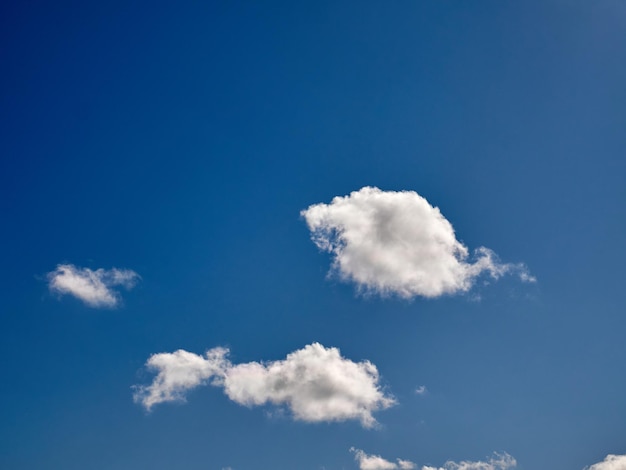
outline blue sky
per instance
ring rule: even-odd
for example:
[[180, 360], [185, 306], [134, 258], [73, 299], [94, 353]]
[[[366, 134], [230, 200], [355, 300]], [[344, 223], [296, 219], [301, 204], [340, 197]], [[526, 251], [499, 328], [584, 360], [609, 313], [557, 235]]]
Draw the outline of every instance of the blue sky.
[[[618, 0], [554, 1], [292, 2], [208, 2], [6, 3], [1, 6], [0, 185], [5, 269], [0, 273], [0, 467], [15, 469], [301, 469], [463, 468], [553, 470], [626, 468], [625, 461], [602, 463], [608, 454], [626, 455], [626, 306], [623, 298], [626, 216], [626, 3]], [[158, 397], [148, 413], [145, 396]], [[324, 218], [314, 219], [310, 206], [318, 207]], [[323, 408], [339, 395], [342, 406]], [[474, 251], [486, 246], [493, 259]], [[148, 368], [152, 356], [162, 367]]]

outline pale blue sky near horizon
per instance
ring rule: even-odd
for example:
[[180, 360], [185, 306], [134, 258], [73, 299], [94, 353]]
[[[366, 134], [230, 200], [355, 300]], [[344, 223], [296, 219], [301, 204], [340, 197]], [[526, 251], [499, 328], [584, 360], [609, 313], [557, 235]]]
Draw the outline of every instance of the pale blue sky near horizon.
[[[481, 460], [495, 452], [509, 452], [522, 470], [581, 470], [611, 454], [626, 454], [626, 303], [623, 296], [626, 217], [626, 3], [622, 1], [493, 1], [305, 2], [197, 2], [18, 3], [1, 5], [0, 200], [5, 267], [0, 274], [0, 467], [10, 469], [223, 469], [357, 469], [351, 447], [388, 458], [441, 467], [446, 461]], [[333, 259], [313, 245], [301, 210], [369, 186], [388, 191], [415, 191], [441, 210], [467, 248], [490, 247], [504, 262], [525, 263], [537, 283], [523, 283], [511, 276], [487, 283], [482, 277], [469, 293], [411, 300], [360, 294], [354, 285], [327, 275]], [[151, 354], [182, 349], [199, 354], [218, 346], [230, 347], [232, 362], [273, 361], [314, 342], [340, 349], [344, 358], [375, 363], [383, 384], [399, 404], [373, 414], [381, 427], [366, 430], [356, 421], [307, 424], [272, 406], [246, 408], [229, 400], [220, 388], [202, 387], [187, 394], [187, 403], [162, 403], [149, 413], [133, 402], [131, 387], [153, 380], [144, 365]], [[63, 263], [94, 269], [128, 268], [142, 277], [116, 309], [93, 309], [74, 298], [49, 292], [46, 275]]]

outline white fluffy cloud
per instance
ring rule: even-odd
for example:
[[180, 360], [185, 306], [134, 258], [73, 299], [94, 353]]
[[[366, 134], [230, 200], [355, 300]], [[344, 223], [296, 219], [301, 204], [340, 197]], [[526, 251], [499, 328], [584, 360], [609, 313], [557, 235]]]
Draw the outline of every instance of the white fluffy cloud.
[[377, 368], [367, 360], [357, 363], [342, 357], [338, 348], [326, 348], [317, 342], [291, 353], [283, 360], [262, 363], [254, 362], [233, 365], [227, 358], [228, 350], [223, 348], [213, 348], [203, 356], [180, 350], [173, 353], [162, 353], [151, 356], [147, 363], [147, 368], [159, 372], [151, 385], [135, 387], [134, 399], [148, 410], [157, 403], [183, 400], [187, 391], [204, 384], [210, 384], [223, 387], [225, 394], [236, 403], [248, 406], [271, 404], [288, 407], [295, 419], [309, 422], [358, 420], [367, 428], [377, 423], [371, 413], [392, 406], [396, 401], [380, 388]]
[[443, 467], [422, 466], [422, 470], [508, 470], [517, 466], [517, 462], [512, 456], [505, 452], [506, 453], [494, 453], [492, 457], [485, 461], [465, 461], [457, 462], [449, 461], [445, 463]]
[[47, 275], [49, 288], [53, 292], [60, 294], [70, 294], [92, 307], [116, 307], [120, 300], [119, 293], [112, 288], [119, 286], [129, 289], [133, 287], [140, 278], [138, 274], [131, 270], [113, 268], [109, 270], [103, 269], [92, 270], [88, 268], [80, 268], [70, 264], [59, 264], [56, 269]]
[[396, 459], [396, 462], [389, 461], [377, 455], [368, 455], [363, 450], [352, 448], [349, 450], [355, 454], [355, 460], [358, 462], [360, 470], [392, 470], [396, 469], [405, 470], [415, 469], [416, 465], [412, 462], [407, 460]]
[[312, 234], [312, 239], [320, 249], [331, 253], [334, 257], [332, 270], [340, 275], [342, 279], [355, 282], [360, 288], [381, 294], [396, 294], [407, 299], [415, 296], [432, 297], [468, 291], [479, 274], [486, 273], [496, 279], [507, 273], [516, 273], [523, 281], [534, 282], [523, 264], [506, 264], [499, 262], [494, 252], [484, 247], [477, 248], [470, 260], [468, 249], [457, 240], [452, 226], [436, 207], [431, 206], [425, 198], [412, 191], [383, 191], [374, 187], [365, 187], [346, 196], [334, 198], [330, 204], [315, 204], [301, 212]]
[[626, 455], [617, 455], [609, 454], [603, 461], [592, 465], [585, 470], [626, 470]]
[[152, 355], [146, 363], [147, 369], [159, 372], [150, 386], [135, 386], [134, 401], [140, 403], [149, 411], [155, 404], [171, 401], [185, 401], [185, 393], [189, 390], [210, 382], [221, 385], [226, 370], [231, 366], [226, 357], [228, 350], [223, 348], [214, 348], [206, 352], [205, 357], [179, 349], [173, 353], [161, 353]]

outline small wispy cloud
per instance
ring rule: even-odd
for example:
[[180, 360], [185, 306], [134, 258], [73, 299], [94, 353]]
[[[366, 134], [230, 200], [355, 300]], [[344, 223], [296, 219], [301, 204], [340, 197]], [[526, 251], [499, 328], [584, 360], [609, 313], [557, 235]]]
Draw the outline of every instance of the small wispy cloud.
[[602, 461], [585, 468], [585, 470], [626, 470], [626, 455], [618, 455], [610, 454]]
[[141, 277], [135, 272], [128, 269], [102, 269], [92, 270], [88, 268], [82, 268], [69, 264], [59, 264], [54, 271], [47, 274], [48, 286], [51, 292], [61, 295], [72, 295], [91, 307], [105, 307], [112, 308], [117, 306], [120, 301], [120, 295], [114, 288], [119, 286], [130, 290]]
[[186, 392], [199, 386], [208, 384], [223, 388], [226, 395], [236, 403], [250, 407], [268, 404], [286, 407], [295, 419], [308, 422], [359, 420], [364, 427], [372, 427], [377, 423], [371, 413], [395, 405], [395, 399], [383, 391], [379, 384], [378, 368], [368, 361], [354, 362], [341, 356], [338, 348], [326, 348], [317, 342], [291, 353], [283, 360], [267, 362], [253, 362], [234, 365], [227, 358], [229, 351], [224, 348], [212, 348], [203, 356], [181, 350], [171, 353], [161, 353], [152, 355], [145, 365], [158, 373], [151, 385], [135, 386], [134, 400], [149, 410], [156, 404], [174, 401], [185, 401]]
[[408, 460], [398, 459], [395, 461], [390, 461], [378, 455], [367, 454], [362, 450], [353, 447], [349, 450], [354, 453], [355, 459], [357, 461], [360, 470], [393, 470], [397, 469], [402, 470], [410, 470], [416, 468], [416, 464]]
[[420, 396], [425, 395], [428, 393], [426, 386], [422, 385], [415, 389], [415, 394]]
[[468, 291], [480, 275], [485, 274], [496, 280], [506, 274], [515, 274], [524, 282], [536, 282], [523, 264], [502, 263], [493, 251], [481, 246], [470, 256], [468, 249], [456, 237], [451, 223], [441, 214], [440, 210], [414, 191], [383, 191], [375, 187], [365, 187], [344, 197], [335, 197], [330, 204], [318, 203], [300, 212], [312, 234], [312, 239], [319, 249], [331, 253], [333, 257], [332, 272], [337, 273], [341, 279], [353, 282], [362, 290], [383, 295], [394, 294], [404, 298], [419, 296], [433, 298], [448, 294]]
[[449, 461], [445, 463], [442, 467], [424, 466], [423, 465], [422, 470], [506, 470], [516, 468], [517, 464], [517, 460], [507, 453], [496, 453], [484, 461], [463, 461], [459, 462]]

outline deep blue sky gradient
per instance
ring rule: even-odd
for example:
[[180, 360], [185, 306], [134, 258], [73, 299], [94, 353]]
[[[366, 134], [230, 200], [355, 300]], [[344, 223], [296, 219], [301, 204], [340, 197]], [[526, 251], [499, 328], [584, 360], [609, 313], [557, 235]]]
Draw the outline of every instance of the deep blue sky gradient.
[[[307, 2], [131, 2], [3, 3], [0, 12], [0, 201], [4, 268], [0, 273], [0, 467], [10, 469], [222, 469], [356, 469], [349, 447], [437, 466], [448, 460], [479, 460], [493, 451], [508, 451], [523, 469], [579, 470], [611, 453], [626, 454], [626, 303], [623, 297], [626, 213], [626, 4], [622, 1], [493, 1]], [[477, 288], [481, 301], [464, 296], [408, 301], [357, 296], [353, 287], [328, 278], [329, 257], [316, 251], [299, 211], [365, 186], [416, 191], [441, 209], [467, 247], [488, 246], [506, 261], [526, 263], [539, 282], [528, 286], [509, 279]], [[373, 361], [400, 405], [377, 414], [381, 430], [364, 430], [356, 423], [308, 424], [235, 405], [214, 387], [192, 391], [185, 405], [162, 405], [149, 415], [132, 402], [131, 385], [152, 380], [143, 365], [150, 354], [183, 348], [197, 353], [218, 345], [231, 347], [234, 362], [277, 359], [314, 341], [340, 348], [346, 358]], [[62, 261], [94, 268], [127, 267], [143, 277], [118, 310], [92, 310], [72, 298], [58, 298], [48, 293], [44, 276]], [[412, 391], [424, 384], [430, 392], [421, 398]]]

